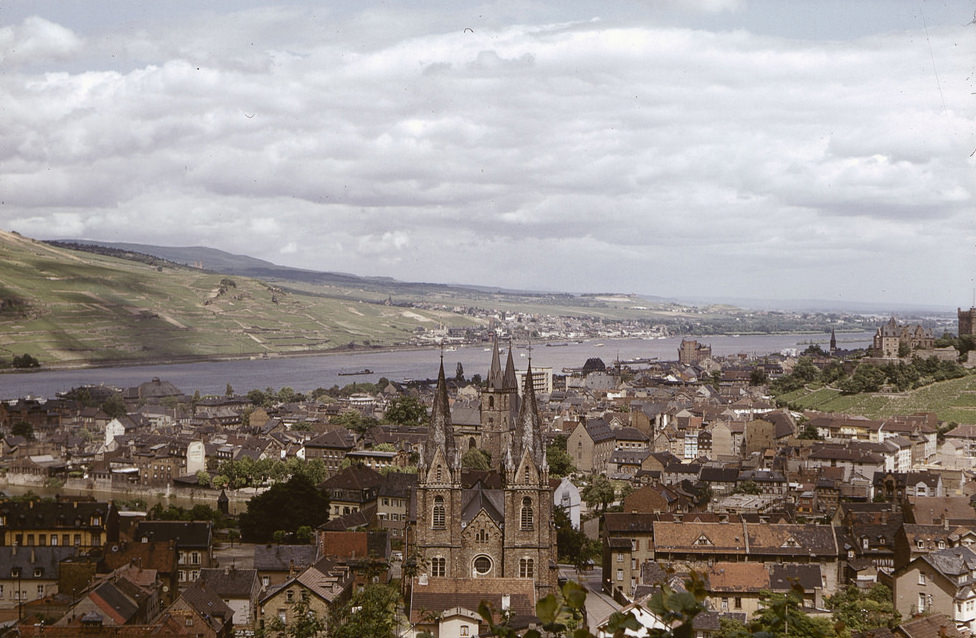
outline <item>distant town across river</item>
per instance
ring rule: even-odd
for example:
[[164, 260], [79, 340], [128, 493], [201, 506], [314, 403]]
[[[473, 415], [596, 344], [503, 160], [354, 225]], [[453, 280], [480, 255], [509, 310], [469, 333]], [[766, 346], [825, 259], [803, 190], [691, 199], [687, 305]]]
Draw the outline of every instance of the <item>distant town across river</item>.
[[[74, 387], [101, 384], [123, 388], [134, 386], [157, 377], [172, 383], [185, 393], [224, 394], [228, 383], [241, 395], [252, 389], [289, 387], [301, 393], [320, 387], [344, 386], [356, 382], [374, 382], [383, 377], [393, 381], [436, 378], [440, 349], [399, 350], [189, 363], [179, 364], [126, 366], [0, 374], [0, 400], [24, 397], [53, 397]], [[551, 368], [559, 375], [563, 368], [582, 366], [589, 357], [600, 357], [609, 367], [617, 360], [648, 360], [675, 361], [682, 338], [693, 338], [711, 347], [714, 357], [743, 353], [754, 356], [790, 350], [801, 351], [813, 343], [827, 349], [830, 334], [804, 334], [681, 336], [653, 339], [593, 339], [579, 343], [560, 341], [552, 344], [538, 343], [531, 346], [533, 366]], [[489, 343], [454, 347], [444, 352], [445, 371], [452, 377], [460, 362], [468, 379], [475, 374], [484, 375], [490, 362]], [[873, 332], [838, 333], [838, 345], [846, 350], [870, 346]], [[522, 370], [526, 367], [530, 351], [526, 343], [515, 343], [515, 365]]]

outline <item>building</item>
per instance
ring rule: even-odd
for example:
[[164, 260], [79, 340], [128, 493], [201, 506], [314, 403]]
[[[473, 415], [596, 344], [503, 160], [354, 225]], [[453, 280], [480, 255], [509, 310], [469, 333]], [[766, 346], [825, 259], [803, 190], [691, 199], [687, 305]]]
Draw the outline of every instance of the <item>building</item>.
[[696, 340], [688, 340], [682, 339], [678, 352], [678, 361], [683, 364], [690, 365], [696, 365], [711, 357], [711, 347], [701, 344]]
[[976, 553], [970, 547], [958, 546], [930, 552], [918, 556], [893, 574], [895, 607], [904, 618], [920, 614], [943, 614], [954, 620], [956, 628], [969, 632], [976, 627]]
[[486, 387], [480, 398], [481, 410], [480, 417], [482, 432], [482, 449], [489, 453], [493, 467], [499, 467], [510, 442], [511, 432], [518, 414], [519, 397], [518, 386], [511, 348], [510, 346], [504, 373], [501, 367], [497, 340], [493, 345], [492, 359], [486, 381]]
[[976, 307], [971, 307], [969, 310], [957, 309], [958, 323], [958, 337], [976, 335]]
[[[418, 483], [416, 493], [416, 520], [412, 533], [413, 547], [407, 550], [419, 556], [422, 572], [418, 584], [435, 578], [462, 579], [525, 579], [533, 582], [538, 598], [552, 593], [556, 586], [556, 538], [553, 522], [553, 496], [534, 388], [527, 378], [512, 432], [502, 455], [493, 453], [492, 472], [466, 485], [462, 477], [461, 454], [455, 443], [442, 360], [440, 367], [427, 439], [418, 463]], [[513, 393], [493, 409], [507, 410], [518, 397]], [[490, 389], [486, 392], [498, 401], [500, 392]], [[482, 397], [482, 406], [493, 406]], [[493, 357], [492, 368], [495, 372], [497, 357]], [[489, 374], [489, 387], [495, 382]]]
[[[536, 394], [551, 395], [553, 390], [553, 370], [551, 367], [533, 368], [532, 373], [533, 384]], [[525, 386], [525, 379], [527, 372], [523, 370], [516, 371], [518, 387], [521, 388]]]
[[0, 543], [5, 546], [61, 546], [94, 547], [118, 540], [118, 512], [111, 503], [73, 501], [69, 502], [30, 501], [6, 501], [0, 505]]

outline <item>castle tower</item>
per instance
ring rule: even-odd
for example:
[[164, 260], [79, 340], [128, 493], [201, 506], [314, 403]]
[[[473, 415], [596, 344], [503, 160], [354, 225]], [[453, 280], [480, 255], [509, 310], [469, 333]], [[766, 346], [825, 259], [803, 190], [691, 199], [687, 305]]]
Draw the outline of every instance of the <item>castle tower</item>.
[[958, 336], [976, 335], [976, 307], [972, 307], [968, 310], [957, 309], [958, 323]]
[[440, 577], [458, 577], [461, 541], [461, 531], [455, 523], [461, 519], [461, 467], [460, 454], [455, 446], [442, 357], [435, 391], [431, 419], [418, 466], [417, 508], [417, 544], [421, 561], [431, 576]]
[[510, 435], [510, 431], [517, 415], [519, 402], [517, 382], [511, 347], [510, 345], [505, 370], [501, 369], [499, 347], [496, 339], [493, 345], [492, 361], [488, 374], [486, 387], [481, 396], [481, 408], [482, 448], [491, 455], [491, 466], [496, 469], [500, 468]]

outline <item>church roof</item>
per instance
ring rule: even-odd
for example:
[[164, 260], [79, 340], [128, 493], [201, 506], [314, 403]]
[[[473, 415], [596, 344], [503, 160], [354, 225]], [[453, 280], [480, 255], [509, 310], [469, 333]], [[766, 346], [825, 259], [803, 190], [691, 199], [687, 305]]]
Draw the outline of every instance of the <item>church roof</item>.
[[502, 389], [502, 372], [497, 339], [493, 341], [492, 358], [487, 378], [487, 387], [489, 390]]
[[470, 523], [483, 508], [491, 519], [500, 524], [504, 523], [504, 493], [500, 490], [486, 489], [479, 480], [472, 488], [463, 490], [462, 495], [462, 510], [461, 519], [463, 523]]
[[528, 363], [522, 400], [511, 443], [511, 458], [516, 467], [520, 463], [524, 453], [528, 452], [538, 468], [542, 468], [545, 461], [545, 450], [542, 440], [540, 419], [537, 406], [532, 375], [531, 362]]
[[441, 359], [436, 389], [434, 394], [434, 398], [431, 419], [428, 429], [427, 439], [424, 446], [423, 455], [424, 465], [429, 466], [432, 462], [437, 449], [442, 449], [449, 464], [453, 462], [456, 454], [451, 416], [443, 364], [443, 359]]

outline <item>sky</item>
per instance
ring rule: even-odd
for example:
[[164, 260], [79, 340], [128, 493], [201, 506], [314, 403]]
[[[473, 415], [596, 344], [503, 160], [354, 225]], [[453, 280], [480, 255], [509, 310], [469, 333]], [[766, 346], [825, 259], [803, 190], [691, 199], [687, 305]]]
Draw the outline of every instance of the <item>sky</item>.
[[688, 298], [811, 299], [969, 307], [976, 293], [976, 27], [973, 1], [725, 0], [306, 2], [0, 0], [0, 228], [43, 239], [75, 238], [182, 246], [208, 246], [295, 267], [424, 281], [572, 292], [622, 292]]

